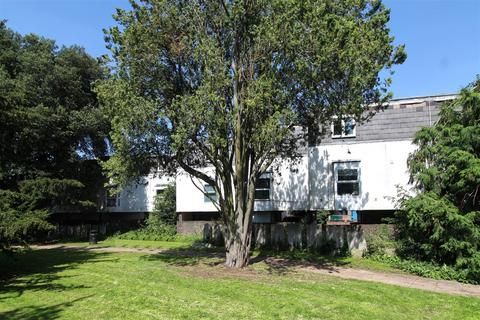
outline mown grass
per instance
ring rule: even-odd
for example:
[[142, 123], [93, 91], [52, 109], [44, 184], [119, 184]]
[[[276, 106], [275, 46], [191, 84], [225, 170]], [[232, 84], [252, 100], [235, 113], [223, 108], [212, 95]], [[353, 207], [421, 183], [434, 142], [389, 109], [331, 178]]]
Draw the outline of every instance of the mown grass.
[[222, 259], [214, 254], [206, 252], [191, 255], [191, 250], [172, 249], [160, 254], [150, 255], [135, 253], [103, 253], [84, 250], [25, 250], [12, 257], [0, 257], [0, 318], [13, 319], [245, 319], [480, 319], [480, 299], [447, 295], [368, 282], [346, 280], [315, 274], [294, 272], [278, 273], [271, 270], [255, 270], [251, 268], [239, 271], [223, 268]]
[[92, 245], [87, 242], [74, 241], [64, 242], [59, 243], [72, 246], [80, 246], [85, 247], [89, 246], [94, 247], [114, 247], [135, 248], [158, 249], [171, 249], [190, 248], [193, 244], [195, 240], [171, 241], [160, 241], [138, 240], [127, 240], [111, 238], [107, 238], [106, 240], [98, 241], [97, 244]]

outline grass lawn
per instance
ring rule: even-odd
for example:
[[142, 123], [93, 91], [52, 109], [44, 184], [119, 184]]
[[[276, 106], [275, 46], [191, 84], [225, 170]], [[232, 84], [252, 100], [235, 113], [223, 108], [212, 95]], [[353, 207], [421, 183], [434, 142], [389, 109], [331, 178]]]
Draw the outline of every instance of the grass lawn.
[[[400, 273], [404, 273], [402, 270], [396, 269], [385, 263], [378, 261], [371, 260], [358, 257], [338, 257], [324, 256], [305, 251], [272, 251], [268, 250], [264, 251], [256, 250], [253, 253], [253, 257], [258, 256], [268, 256], [289, 259], [297, 261], [304, 261], [318, 263], [324, 263], [367, 270], [389, 272]], [[87, 242], [66, 242], [63, 244], [72, 246], [111, 247], [137, 248], [158, 249], [186, 249], [191, 248], [194, 240], [174, 241], [158, 241], [136, 240], [127, 240], [110, 238], [99, 242], [95, 245], [91, 245]], [[213, 248], [209, 251], [219, 251], [223, 252], [223, 248]]]
[[117, 247], [136, 248], [159, 249], [183, 249], [189, 248], [193, 245], [193, 240], [177, 241], [159, 241], [137, 240], [128, 240], [120, 239], [111, 238], [101, 241], [94, 245], [91, 245], [87, 242], [76, 242], [78, 241], [64, 242], [63, 244], [72, 246], [76, 246], [109, 247]]
[[19, 254], [14, 259], [0, 256], [0, 313], [0, 319], [190, 319], [202, 318], [223, 319], [307, 319], [311, 318], [332, 319], [480, 319], [480, 299], [448, 295], [367, 282], [345, 280], [311, 273], [281, 272], [251, 268], [241, 271], [226, 269], [212, 253], [200, 253], [193, 256], [182, 250], [173, 249], [164, 253], [152, 255], [136, 253], [105, 253], [82, 250], [27, 250]]

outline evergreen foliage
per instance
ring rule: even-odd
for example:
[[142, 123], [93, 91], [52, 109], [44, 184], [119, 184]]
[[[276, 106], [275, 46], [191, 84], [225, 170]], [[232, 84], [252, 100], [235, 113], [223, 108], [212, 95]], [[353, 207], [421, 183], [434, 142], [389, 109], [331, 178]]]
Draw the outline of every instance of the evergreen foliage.
[[480, 78], [460, 92], [459, 98], [442, 106], [439, 120], [434, 126], [424, 128], [416, 134], [414, 142], [419, 148], [409, 157], [409, 166], [412, 178], [420, 192], [416, 197], [400, 196], [401, 210], [396, 213], [394, 220], [397, 228], [398, 252], [401, 256], [441, 264], [451, 265], [468, 272], [468, 277], [480, 282], [480, 113]]
[[[390, 78], [382, 79], [378, 74], [383, 70], [390, 71], [393, 65], [405, 61], [403, 46], [395, 47], [388, 28], [389, 10], [378, 0], [350, 0], [344, 1], [304, 0], [207, 1], [131, 0], [131, 11], [118, 9], [115, 17], [119, 24], [105, 33], [116, 63], [113, 77], [96, 88], [102, 102], [112, 119], [112, 137], [115, 154], [105, 165], [111, 179], [121, 186], [159, 166], [164, 173], [180, 167], [199, 185], [208, 184], [215, 189], [219, 200], [214, 202], [222, 217], [228, 266], [244, 267], [249, 260], [255, 187], [258, 178], [280, 159], [298, 160], [300, 145], [320, 136], [333, 116], [354, 116], [359, 123], [372, 115], [364, 112], [368, 105], [388, 101]], [[214, 169], [207, 172], [198, 168], [207, 167]]]
[[175, 226], [177, 221], [176, 204], [176, 188], [175, 184], [171, 184], [166, 187], [155, 199], [154, 210], [149, 216], [148, 223], [149, 225], [154, 224], [161, 223]]
[[100, 167], [93, 161], [84, 161], [105, 155], [107, 150], [106, 139], [110, 124], [99, 111], [96, 95], [91, 88], [94, 81], [105, 77], [105, 73], [99, 62], [88, 55], [82, 48], [75, 46], [58, 48], [54, 41], [31, 34], [23, 36], [9, 29], [4, 21], [0, 22], [0, 248], [7, 248], [14, 242], [21, 242], [29, 239], [35, 230], [44, 230], [52, 227], [44, 221], [53, 208], [76, 206], [85, 207], [94, 205], [96, 197], [95, 188], [103, 183]]

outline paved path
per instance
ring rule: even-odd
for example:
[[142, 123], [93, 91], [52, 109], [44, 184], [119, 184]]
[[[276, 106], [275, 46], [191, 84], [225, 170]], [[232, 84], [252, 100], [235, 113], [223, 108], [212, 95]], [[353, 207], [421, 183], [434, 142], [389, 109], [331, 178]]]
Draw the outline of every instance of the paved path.
[[[404, 287], [413, 288], [442, 293], [469, 296], [480, 297], [480, 285], [463, 284], [455, 281], [442, 280], [438, 280], [405, 274], [381, 272], [350, 268], [329, 265], [328, 267], [322, 265], [310, 263], [298, 263], [292, 260], [272, 258], [267, 258], [263, 261], [271, 266], [287, 266], [296, 270], [334, 276], [345, 279], [350, 279], [377, 282]], [[102, 252], [128, 252], [154, 254], [168, 251], [172, 249], [154, 249], [136, 248], [114, 247], [92, 247], [65, 245], [44, 245], [40, 246], [31, 246], [40, 249], [55, 249], [76, 250], [81, 249]]]

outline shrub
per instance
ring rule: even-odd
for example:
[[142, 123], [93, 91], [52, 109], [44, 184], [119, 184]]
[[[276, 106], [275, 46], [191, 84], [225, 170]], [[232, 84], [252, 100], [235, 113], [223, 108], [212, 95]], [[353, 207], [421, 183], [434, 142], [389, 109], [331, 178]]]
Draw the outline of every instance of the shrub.
[[176, 229], [176, 222], [177, 218], [176, 211], [176, 199], [175, 184], [171, 184], [164, 189], [160, 194], [156, 196], [154, 210], [150, 213], [144, 227], [137, 230], [133, 230], [123, 234], [118, 235], [115, 237], [119, 239], [134, 240], [171, 241], [173, 241], [183, 237], [177, 236]]
[[480, 240], [480, 230], [475, 221], [479, 218], [479, 212], [462, 213], [456, 206], [447, 199], [439, 196], [432, 192], [428, 192], [403, 200], [401, 208], [395, 215], [397, 246], [397, 252], [399, 256], [425, 261], [431, 261], [438, 264], [456, 265], [459, 258], [473, 257], [477, 252], [477, 245]]
[[363, 254], [365, 257], [377, 255], [387, 255], [387, 248], [393, 248], [394, 246], [392, 237], [388, 228], [386, 225], [381, 225], [376, 231], [368, 234], [367, 233], [366, 240], [367, 247]]
[[177, 220], [176, 207], [176, 188], [175, 184], [171, 184], [164, 189], [160, 194], [156, 196], [154, 206], [154, 210], [149, 216], [147, 223], [149, 225], [160, 225], [164, 224], [169, 225], [175, 225]]
[[395, 268], [424, 277], [436, 279], [451, 280], [467, 283], [478, 284], [480, 283], [479, 278], [470, 273], [465, 269], [461, 269], [446, 265], [439, 265], [426, 262], [407, 259], [402, 259], [398, 256], [378, 255], [368, 257], [368, 259], [385, 263]]

